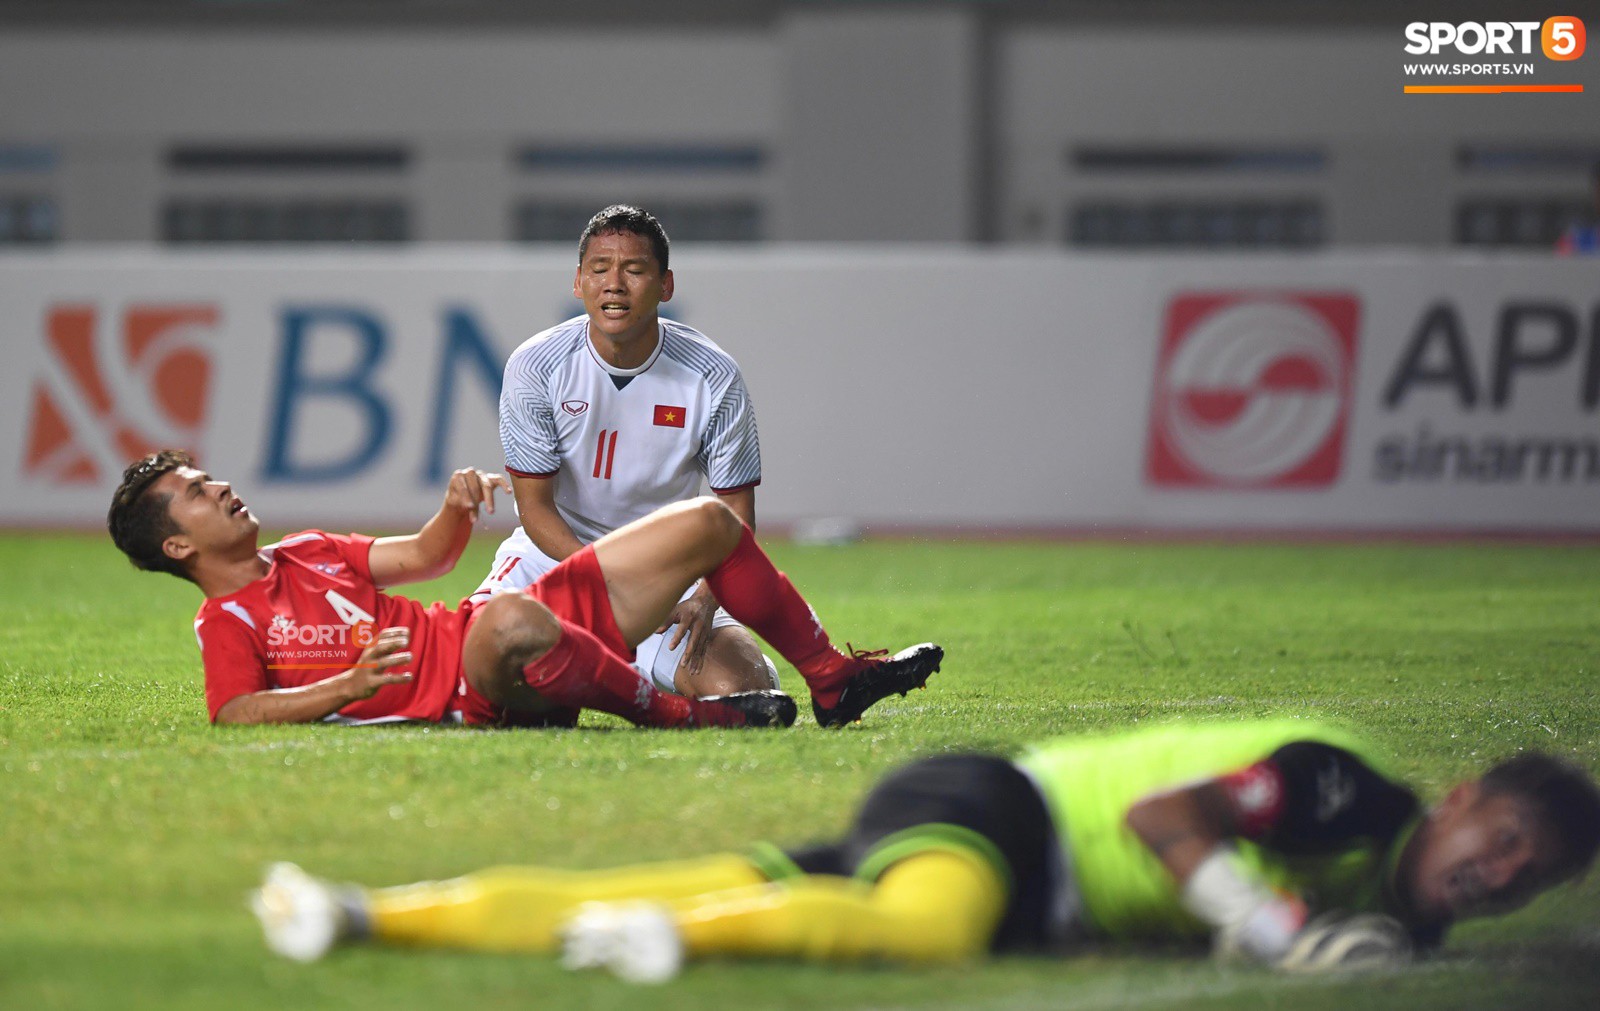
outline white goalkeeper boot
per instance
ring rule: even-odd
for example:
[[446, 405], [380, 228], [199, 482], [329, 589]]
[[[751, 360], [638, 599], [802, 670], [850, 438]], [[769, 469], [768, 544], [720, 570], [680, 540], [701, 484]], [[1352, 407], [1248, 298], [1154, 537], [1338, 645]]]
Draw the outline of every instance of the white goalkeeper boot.
[[606, 968], [623, 980], [637, 984], [659, 984], [676, 977], [685, 959], [682, 939], [669, 911], [662, 906], [646, 903], [588, 903], [581, 907], [562, 929], [563, 963], [567, 969]]
[[307, 874], [293, 863], [282, 862], [270, 865], [260, 887], [251, 894], [250, 905], [261, 924], [268, 947], [278, 954], [295, 961], [308, 962], [317, 960], [352, 934], [350, 917], [334, 885]]

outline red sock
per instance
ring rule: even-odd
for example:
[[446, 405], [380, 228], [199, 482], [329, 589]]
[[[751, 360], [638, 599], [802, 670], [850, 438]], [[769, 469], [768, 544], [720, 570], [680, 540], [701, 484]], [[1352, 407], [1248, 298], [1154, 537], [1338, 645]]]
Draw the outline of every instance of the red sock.
[[827, 633], [807, 603], [784, 574], [778, 571], [756, 542], [750, 529], [745, 527], [735, 550], [705, 579], [722, 607], [733, 617], [756, 632], [797, 668], [813, 691], [843, 680], [851, 672], [844, 657], [832, 647]]
[[714, 703], [703, 703], [661, 691], [598, 640], [589, 630], [559, 618], [562, 636], [551, 649], [523, 668], [524, 680], [545, 698], [562, 706], [591, 708], [620, 716], [640, 726], [679, 728], [701, 725], [731, 726], [743, 723], [742, 713]]

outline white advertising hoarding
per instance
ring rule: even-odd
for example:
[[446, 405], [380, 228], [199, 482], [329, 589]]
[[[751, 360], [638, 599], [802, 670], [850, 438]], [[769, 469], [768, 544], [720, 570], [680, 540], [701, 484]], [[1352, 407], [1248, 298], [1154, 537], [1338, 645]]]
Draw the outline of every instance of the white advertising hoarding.
[[[1046, 250], [985, 253], [936, 249], [783, 248], [679, 252], [672, 314], [705, 332], [741, 361], [759, 414], [765, 471], [758, 501], [763, 521], [849, 516], [873, 526], [948, 529], [1599, 532], [1600, 272], [1592, 262], [1437, 255], [1084, 257]], [[570, 255], [424, 248], [400, 252], [266, 254], [88, 250], [0, 256], [4, 368], [0, 372], [0, 524], [89, 526], [101, 520], [124, 462], [154, 446], [190, 446], [213, 473], [227, 476], [267, 524], [407, 528], [433, 512], [451, 468], [501, 465], [494, 409], [501, 362], [522, 339], [575, 313]]]

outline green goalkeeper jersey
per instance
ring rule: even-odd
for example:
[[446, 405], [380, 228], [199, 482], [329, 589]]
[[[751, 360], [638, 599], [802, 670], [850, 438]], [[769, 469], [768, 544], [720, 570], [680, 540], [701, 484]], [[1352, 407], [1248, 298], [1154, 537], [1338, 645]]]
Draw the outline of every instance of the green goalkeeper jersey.
[[1124, 823], [1129, 808], [1144, 796], [1209, 779], [1222, 780], [1238, 810], [1244, 837], [1234, 840], [1243, 859], [1274, 887], [1299, 894], [1314, 909], [1398, 911], [1389, 887], [1398, 853], [1420, 817], [1415, 795], [1377, 772], [1369, 747], [1345, 731], [1301, 719], [1267, 722], [1170, 725], [1110, 736], [1060, 738], [1032, 748], [1015, 762], [1040, 787], [1073, 873], [1088, 925], [1105, 936], [1121, 939], [1204, 938], [1209, 928], [1181, 907], [1178, 886], [1166, 868]]

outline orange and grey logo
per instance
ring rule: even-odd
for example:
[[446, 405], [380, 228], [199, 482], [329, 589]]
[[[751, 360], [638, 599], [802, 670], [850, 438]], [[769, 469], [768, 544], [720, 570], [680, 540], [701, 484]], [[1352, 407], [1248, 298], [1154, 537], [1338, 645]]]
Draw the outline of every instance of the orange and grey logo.
[[127, 462], [162, 448], [183, 448], [197, 453], [206, 420], [212, 358], [210, 346], [219, 315], [214, 304], [129, 305], [121, 314], [116, 328], [94, 304], [60, 304], [49, 307], [44, 322], [45, 362], [34, 383], [23, 465], [24, 476], [62, 485], [102, 483], [115, 477]]
[[1445, 94], [1584, 93], [1584, 84], [1572, 82], [1555, 83], [1529, 80], [1540, 75], [1545, 65], [1532, 58], [1538, 53], [1559, 67], [1582, 57], [1586, 50], [1586, 26], [1580, 17], [1560, 15], [1537, 21], [1413, 22], [1406, 25], [1404, 52], [1410, 57], [1427, 59], [1402, 64], [1407, 79], [1444, 78], [1452, 83], [1405, 83], [1405, 94]]

